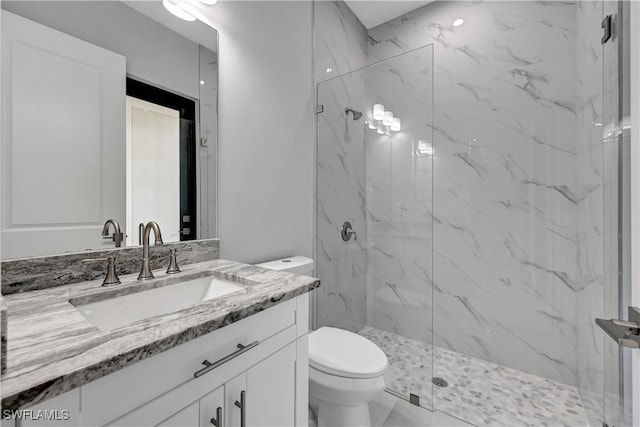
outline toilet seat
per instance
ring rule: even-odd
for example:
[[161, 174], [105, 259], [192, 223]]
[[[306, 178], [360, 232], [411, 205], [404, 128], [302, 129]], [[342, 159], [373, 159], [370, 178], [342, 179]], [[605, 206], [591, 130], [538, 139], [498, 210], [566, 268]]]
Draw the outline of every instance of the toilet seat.
[[321, 372], [341, 377], [359, 379], [368, 379], [378, 377], [384, 374], [388, 367], [388, 360], [383, 351], [375, 344], [369, 340], [357, 334], [341, 329], [329, 327], [323, 327], [309, 334], [309, 362], [310, 366]]

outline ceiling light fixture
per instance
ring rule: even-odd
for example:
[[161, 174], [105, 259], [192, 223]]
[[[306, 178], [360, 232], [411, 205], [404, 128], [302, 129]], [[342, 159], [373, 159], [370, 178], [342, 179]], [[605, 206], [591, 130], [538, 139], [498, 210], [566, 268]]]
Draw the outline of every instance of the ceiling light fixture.
[[455, 27], [458, 27], [462, 25], [465, 21], [461, 18], [458, 18], [454, 20], [452, 24], [454, 28]]
[[217, 2], [217, 0], [200, 0], [201, 3], [208, 5], [215, 5]]
[[169, 0], [163, 0], [163, 5], [170, 13], [179, 18], [186, 21], [195, 21], [196, 19], [194, 16], [184, 10], [183, 8]]

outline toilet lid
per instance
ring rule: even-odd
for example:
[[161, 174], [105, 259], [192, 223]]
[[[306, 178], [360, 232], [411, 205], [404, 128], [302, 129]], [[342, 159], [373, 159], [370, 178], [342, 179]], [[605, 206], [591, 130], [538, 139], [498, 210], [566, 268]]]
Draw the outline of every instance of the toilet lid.
[[387, 358], [383, 351], [375, 344], [369, 340], [352, 332], [332, 327], [323, 327], [309, 334], [309, 360], [310, 366], [325, 373], [348, 378], [371, 378], [382, 375], [388, 366]]

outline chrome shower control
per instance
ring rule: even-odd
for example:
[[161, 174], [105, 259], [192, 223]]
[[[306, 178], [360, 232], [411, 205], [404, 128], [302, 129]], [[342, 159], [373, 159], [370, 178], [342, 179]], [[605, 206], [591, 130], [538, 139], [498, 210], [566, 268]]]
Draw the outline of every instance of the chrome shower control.
[[357, 240], [357, 233], [354, 231], [350, 222], [346, 221], [342, 226], [340, 230], [342, 239], [343, 241], [347, 242], [351, 239], [352, 235], [354, 237], [354, 241]]

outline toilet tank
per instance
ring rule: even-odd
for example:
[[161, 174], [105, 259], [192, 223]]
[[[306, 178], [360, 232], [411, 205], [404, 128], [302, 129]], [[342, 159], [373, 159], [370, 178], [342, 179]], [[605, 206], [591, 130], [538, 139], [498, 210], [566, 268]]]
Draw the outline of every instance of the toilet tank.
[[314, 261], [310, 258], [302, 256], [295, 256], [261, 263], [255, 265], [257, 266], [272, 270], [285, 271], [297, 274], [305, 275], [309, 276], [313, 274], [314, 266]]

